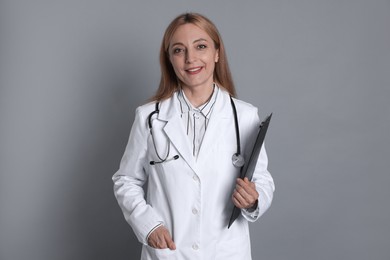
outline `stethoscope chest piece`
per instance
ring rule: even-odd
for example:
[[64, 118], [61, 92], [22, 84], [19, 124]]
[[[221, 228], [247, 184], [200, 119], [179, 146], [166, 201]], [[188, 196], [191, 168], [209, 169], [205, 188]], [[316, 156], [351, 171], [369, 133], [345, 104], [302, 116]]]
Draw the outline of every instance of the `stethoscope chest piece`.
[[233, 154], [232, 158], [232, 162], [234, 166], [239, 168], [243, 166], [245, 163], [244, 157], [240, 154], [237, 153]]

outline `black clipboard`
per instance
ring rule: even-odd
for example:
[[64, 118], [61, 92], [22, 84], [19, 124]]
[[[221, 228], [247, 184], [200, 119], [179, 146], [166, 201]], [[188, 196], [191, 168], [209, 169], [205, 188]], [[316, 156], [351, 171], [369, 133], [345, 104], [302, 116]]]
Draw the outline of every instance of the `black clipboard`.
[[[261, 122], [254, 146], [251, 153], [250, 157], [246, 164], [241, 168], [240, 174], [240, 178], [243, 179], [246, 177], [250, 180], [252, 179], [254, 172], [262, 146], [264, 142], [265, 136], [267, 132], [268, 128], [272, 116], [272, 112], [268, 117], [266, 117], [264, 121]], [[229, 221], [228, 228], [230, 228], [230, 227], [240, 214], [240, 209], [235, 206], [234, 207]]]

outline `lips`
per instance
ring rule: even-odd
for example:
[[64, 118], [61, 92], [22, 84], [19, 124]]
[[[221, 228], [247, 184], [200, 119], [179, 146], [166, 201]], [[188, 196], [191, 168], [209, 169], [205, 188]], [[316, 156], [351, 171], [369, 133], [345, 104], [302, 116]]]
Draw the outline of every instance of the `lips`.
[[187, 73], [192, 75], [197, 74], [201, 71], [203, 67], [199, 66], [200, 67], [196, 67], [190, 68], [185, 70]]

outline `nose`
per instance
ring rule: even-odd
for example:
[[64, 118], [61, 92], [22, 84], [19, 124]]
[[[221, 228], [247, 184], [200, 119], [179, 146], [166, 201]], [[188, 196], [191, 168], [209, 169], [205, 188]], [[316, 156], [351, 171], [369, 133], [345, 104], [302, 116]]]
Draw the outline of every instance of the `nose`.
[[192, 49], [191, 51], [190, 49], [186, 51], [186, 63], [193, 63], [196, 59], [196, 54]]

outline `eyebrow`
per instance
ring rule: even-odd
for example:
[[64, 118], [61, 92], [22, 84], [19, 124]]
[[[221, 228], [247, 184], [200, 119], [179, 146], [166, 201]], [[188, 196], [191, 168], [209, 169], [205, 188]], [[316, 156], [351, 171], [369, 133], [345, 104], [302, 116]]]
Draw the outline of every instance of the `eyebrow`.
[[[207, 40], [203, 38], [200, 38], [192, 42], [195, 43], [203, 41], [209, 42]], [[184, 45], [184, 44], [180, 42], [177, 42], [173, 44], [169, 47], [172, 47], [178, 45]]]

